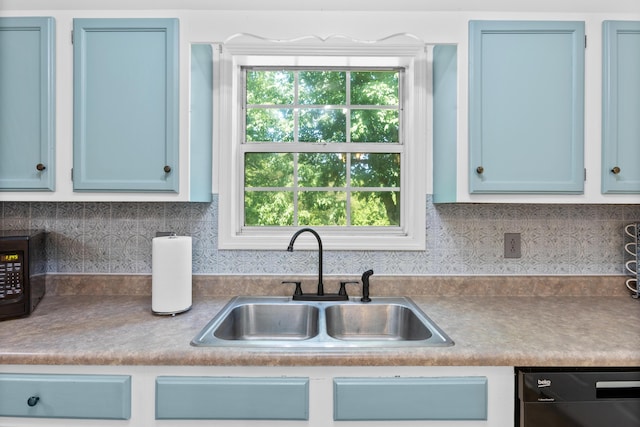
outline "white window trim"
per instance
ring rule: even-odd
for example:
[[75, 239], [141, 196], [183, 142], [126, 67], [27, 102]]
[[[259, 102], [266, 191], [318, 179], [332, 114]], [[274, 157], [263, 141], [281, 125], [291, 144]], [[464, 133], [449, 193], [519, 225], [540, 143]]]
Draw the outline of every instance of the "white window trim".
[[[287, 227], [243, 230], [243, 219], [235, 195], [243, 190], [240, 186], [244, 172], [239, 161], [242, 126], [238, 105], [242, 100], [239, 68], [243, 65], [269, 65], [324, 66], [328, 65], [365, 66], [380, 65], [405, 67], [407, 71], [404, 86], [405, 108], [403, 132], [405, 136], [404, 161], [401, 172], [402, 204], [401, 228], [393, 230], [353, 227], [345, 231], [345, 227], [317, 227], [326, 250], [425, 250], [425, 223], [428, 138], [430, 123], [427, 113], [431, 90], [428, 68], [426, 45], [416, 37], [404, 34], [390, 36], [380, 40], [363, 42], [342, 36], [323, 38], [309, 36], [289, 41], [271, 40], [252, 35], [239, 34], [218, 45], [214, 59], [214, 73], [219, 76], [214, 81], [214, 143], [218, 157], [217, 162], [219, 200], [218, 217], [218, 249], [282, 250], [286, 248], [293, 233], [301, 227]], [[299, 248], [317, 248], [315, 239], [300, 239]]]

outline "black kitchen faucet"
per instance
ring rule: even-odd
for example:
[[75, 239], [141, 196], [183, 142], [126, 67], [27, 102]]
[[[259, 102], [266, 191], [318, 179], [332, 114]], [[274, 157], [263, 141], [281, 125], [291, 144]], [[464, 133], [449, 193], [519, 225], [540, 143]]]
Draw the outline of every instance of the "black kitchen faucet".
[[[287, 252], [293, 252], [293, 247], [296, 240], [301, 233], [308, 232], [313, 234], [317, 241], [318, 245], [318, 277], [317, 292], [314, 294], [303, 294], [300, 281], [286, 281], [282, 283], [292, 283], [296, 285], [295, 291], [293, 297], [294, 300], [312, 301], [345, 301], [349, 299], [345, 288], [348, 283], [359, 283], [356, 281], [344, 281], [340, 283], [340, 288], [338, 293], [330, 293], [326, 294], [324, 291], [323, 276], [323, 248], [321, 238], [317, 232], [310, 228], [303, 228], [294, 233], [287, 248]], [[363, 293], [362, 302], [368, 302], [372, 300], [369, 297], [369, 277], [373, 274], [373, 270], [368, 270], [362, 275], [363, 287]]]

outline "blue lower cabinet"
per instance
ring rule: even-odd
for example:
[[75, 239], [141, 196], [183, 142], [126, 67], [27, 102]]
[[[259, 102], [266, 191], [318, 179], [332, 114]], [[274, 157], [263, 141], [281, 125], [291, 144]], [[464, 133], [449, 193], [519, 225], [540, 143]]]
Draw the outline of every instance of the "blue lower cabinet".
[[156, 378], [156, 419], [211, 419], [264, 420], [309, 420], [309, 378], [215, 377], [176, 377], [164, 376]]
[[334, 420], [339, 421], [374, 420], [487, 420], [487, 386], [488, 382], [486, 377], [396, 378], [334, 378]]
[[45, 374], [0, 374], [0, 416], [13, 417], [103, 419], [127, 420], [131, 415], [131, 377], [115, 375], [67, 375]]

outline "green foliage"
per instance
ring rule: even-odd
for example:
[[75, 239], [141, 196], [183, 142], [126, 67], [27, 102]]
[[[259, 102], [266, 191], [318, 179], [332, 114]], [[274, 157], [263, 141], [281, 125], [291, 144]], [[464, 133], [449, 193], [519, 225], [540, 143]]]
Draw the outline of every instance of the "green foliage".
[[399, 105], [398, 86], [399, 73], [395, 71], [391, 72], [385, 71], [366, 71], [362, 72], [351, 72], [351, 103], [357, 105]]
[[300, 123], [299, 138], [300, 142], [346, 142], [346, 116], [342, 110], [330, 109], [309, 109], [300, 111]]
[[399, 141], [399, 108], [398, 85], [399, 72], [393, 72], [367, 71], [365, 72], [351, 72], [351, 101], [352, 105], [373, 106], [392, 106], [396, 109], [351, 109], [351, 142], [381, 142], [390, 143]]
[[302, 191], [298, 193], [299, 199], [298, 225], [319, 226], [329, 226], [333, 225], [342, 226], [346, 225], [346, 193], [337, 191], [333, 192]]
[[397, 110], [351, 110], [351, 138], [352, 142], [377, 142], [390, 143], [399, 141], [399, 119]]
[[293, 109], [267, 109], [253, 108], [247, 110], [246, 121], [246, 138], [247, 142], [291, 142], [294, 140], [293, 129]]
[[346, 164], [343, 156], [337, 153], [300, 153], [298, 156], [298, 174], [299, 180], [298, 184], [302, 187], [342, 187], [346, 186]]
[[289, 226], [294, 225], [293, 216], [294, 218], [293, 193], [289, 192], [276, 192], [268, 191], [264, 192], [256, 191], [245, 191], [245, 225], [250, 226]]
[[[317, 226], [327, 225], [382, 226], [400, 225], [400, 155], [396, 153], [350, 153], [345, 153], [247, 153], [245, 157], [245, 225], [261, 226], [304, 225]], [[371, 143], [398, 143], [400, 139], [399, 71], [247, 70], [247, 105], [245, 134], [247, 143], [340, 143], [348, 145], [348, 141]], [[347, 116], [351, 126], [347, 130]], [[351, 90], [347, 93], [347, 80]]]
[[357, 226], [396, 226], [400, 225], [399, 219], [400, 215], [399, 192], [384, 192], [354, 192], [352, 195], [352, 225]]
[[293, 186], [293, 153], [247, 153], [245, 156], [245, 187], [289, 187]]
[[252, 105], [289, 105], [294, 103], [294, 74], [292, 71], [279, 70], [275, 71], [246, 71], [246, 103]]
[[330, 71], [303, 71], [299, 73], [300, 82], [299, 87], [299, 103], [306, 105], [344, 105], [346, 102], [346, 72]]
[[395, 153], [355, 153], [351, 155], [351, 172], [352, 186], [359, 187], [400, 187], [400, 155]]

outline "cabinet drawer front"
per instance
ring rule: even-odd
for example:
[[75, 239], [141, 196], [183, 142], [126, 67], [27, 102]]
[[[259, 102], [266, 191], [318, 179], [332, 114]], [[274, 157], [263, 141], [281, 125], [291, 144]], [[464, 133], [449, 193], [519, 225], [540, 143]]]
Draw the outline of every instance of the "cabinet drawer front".
[[210, 377], [158, 377], [156, 381], [156, 419], [221, 419], [308, 420], [309, 394], [309, 378], [250, 378]]
[[0, 416], [51, 418], [116, 419], [129, 419], [131, 412], [131, 376], [79, 375], [30, 374], [0, 374]]
[[487, 420], [487, 377], [454, 377], [452, 378], [334, 378], [334, 417], [335, 421], [358, 420]]

